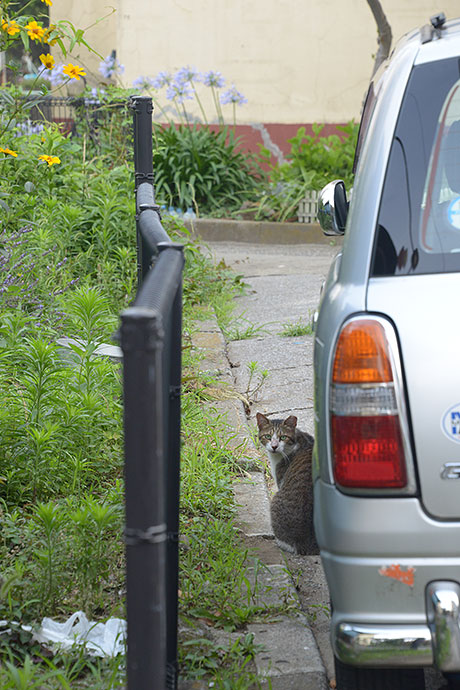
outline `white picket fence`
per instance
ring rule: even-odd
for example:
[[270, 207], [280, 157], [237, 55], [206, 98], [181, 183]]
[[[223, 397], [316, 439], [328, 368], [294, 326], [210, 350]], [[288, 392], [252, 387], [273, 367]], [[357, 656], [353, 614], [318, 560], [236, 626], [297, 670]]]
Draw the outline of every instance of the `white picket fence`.
[[319, 191], [309, 190], [299, 204], [297, 213], [298, 217], [298, 222], [303, 223], [317, 223], [317, 208], [319, 193]]

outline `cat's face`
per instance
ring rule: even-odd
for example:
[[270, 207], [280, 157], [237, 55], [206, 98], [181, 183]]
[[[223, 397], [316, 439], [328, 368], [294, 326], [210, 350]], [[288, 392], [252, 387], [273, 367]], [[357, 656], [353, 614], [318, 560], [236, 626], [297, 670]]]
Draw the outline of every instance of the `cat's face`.
[[278, 419], [269, 419], [261, 413], [257, 413], [256, 417], [259, 431], [259, 441], [269, 453], [273, 453], [288, 454], [295, 444], [295, 430], [297, 422], [297, 417], [291, 416], [284, 420]]

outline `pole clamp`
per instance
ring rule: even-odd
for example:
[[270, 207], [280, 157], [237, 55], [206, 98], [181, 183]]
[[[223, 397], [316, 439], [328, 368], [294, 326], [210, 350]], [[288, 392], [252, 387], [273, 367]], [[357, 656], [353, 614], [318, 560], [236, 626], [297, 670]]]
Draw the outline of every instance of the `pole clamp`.
[[163, 542], [167, 540], [166, 526], [165, 522], [160, 524], [149, 527], [145, 530], [134, 528], [124, 528], [124, 536], [126, 545], [131, 546], [146, 544], [155, 544]]
[[154, 177], [154, 173], [152, 172], [135, 172], [135, 174], [136, 190], [138, 185], [144, 182], [149, 182], [153, 184]]
[[175, 386], [170, 386], [169, 391], [169, 395], [170, 399], [175, 399], [180, 398], [181, 394], [181, 387], [182, 386], [179, 385]]
[[139, 204], [138, 209], [139, 213], [140, 213], [146, 210], [151, 210], [156, 211], [159, 215], [160, 209], [160, 208], [158, 204], [152, 203], [154, 204], [146, 203], [143, 203]]

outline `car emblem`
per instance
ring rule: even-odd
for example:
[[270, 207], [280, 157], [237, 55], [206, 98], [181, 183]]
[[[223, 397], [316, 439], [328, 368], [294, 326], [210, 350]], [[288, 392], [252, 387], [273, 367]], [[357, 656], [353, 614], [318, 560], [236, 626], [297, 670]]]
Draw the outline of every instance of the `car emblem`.
[[446, 480], [452, 479], [456, 480], [460, 479], [460, 463], [446, 463], [442, 466], [441, 473], [441, 478]]
[[460, 403], [457, 403], [448, 409], [443, 416], [441, 424], [443, 431], [447, 437], [451, 440], [455, 442], [460, 443]]

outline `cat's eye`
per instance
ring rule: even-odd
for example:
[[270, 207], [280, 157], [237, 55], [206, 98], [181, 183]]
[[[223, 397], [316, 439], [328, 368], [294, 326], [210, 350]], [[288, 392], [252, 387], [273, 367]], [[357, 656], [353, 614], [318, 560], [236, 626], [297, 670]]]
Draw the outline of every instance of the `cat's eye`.
[[289, 440], [289, 437], [286, 435], [281, 435], [280, 439], [283, 441], [285, 441]]
[[260, 437], [262, 441], [263, 440], [269, 440], [271, 439], [271, 435], [267, 434], [265, 434]]

